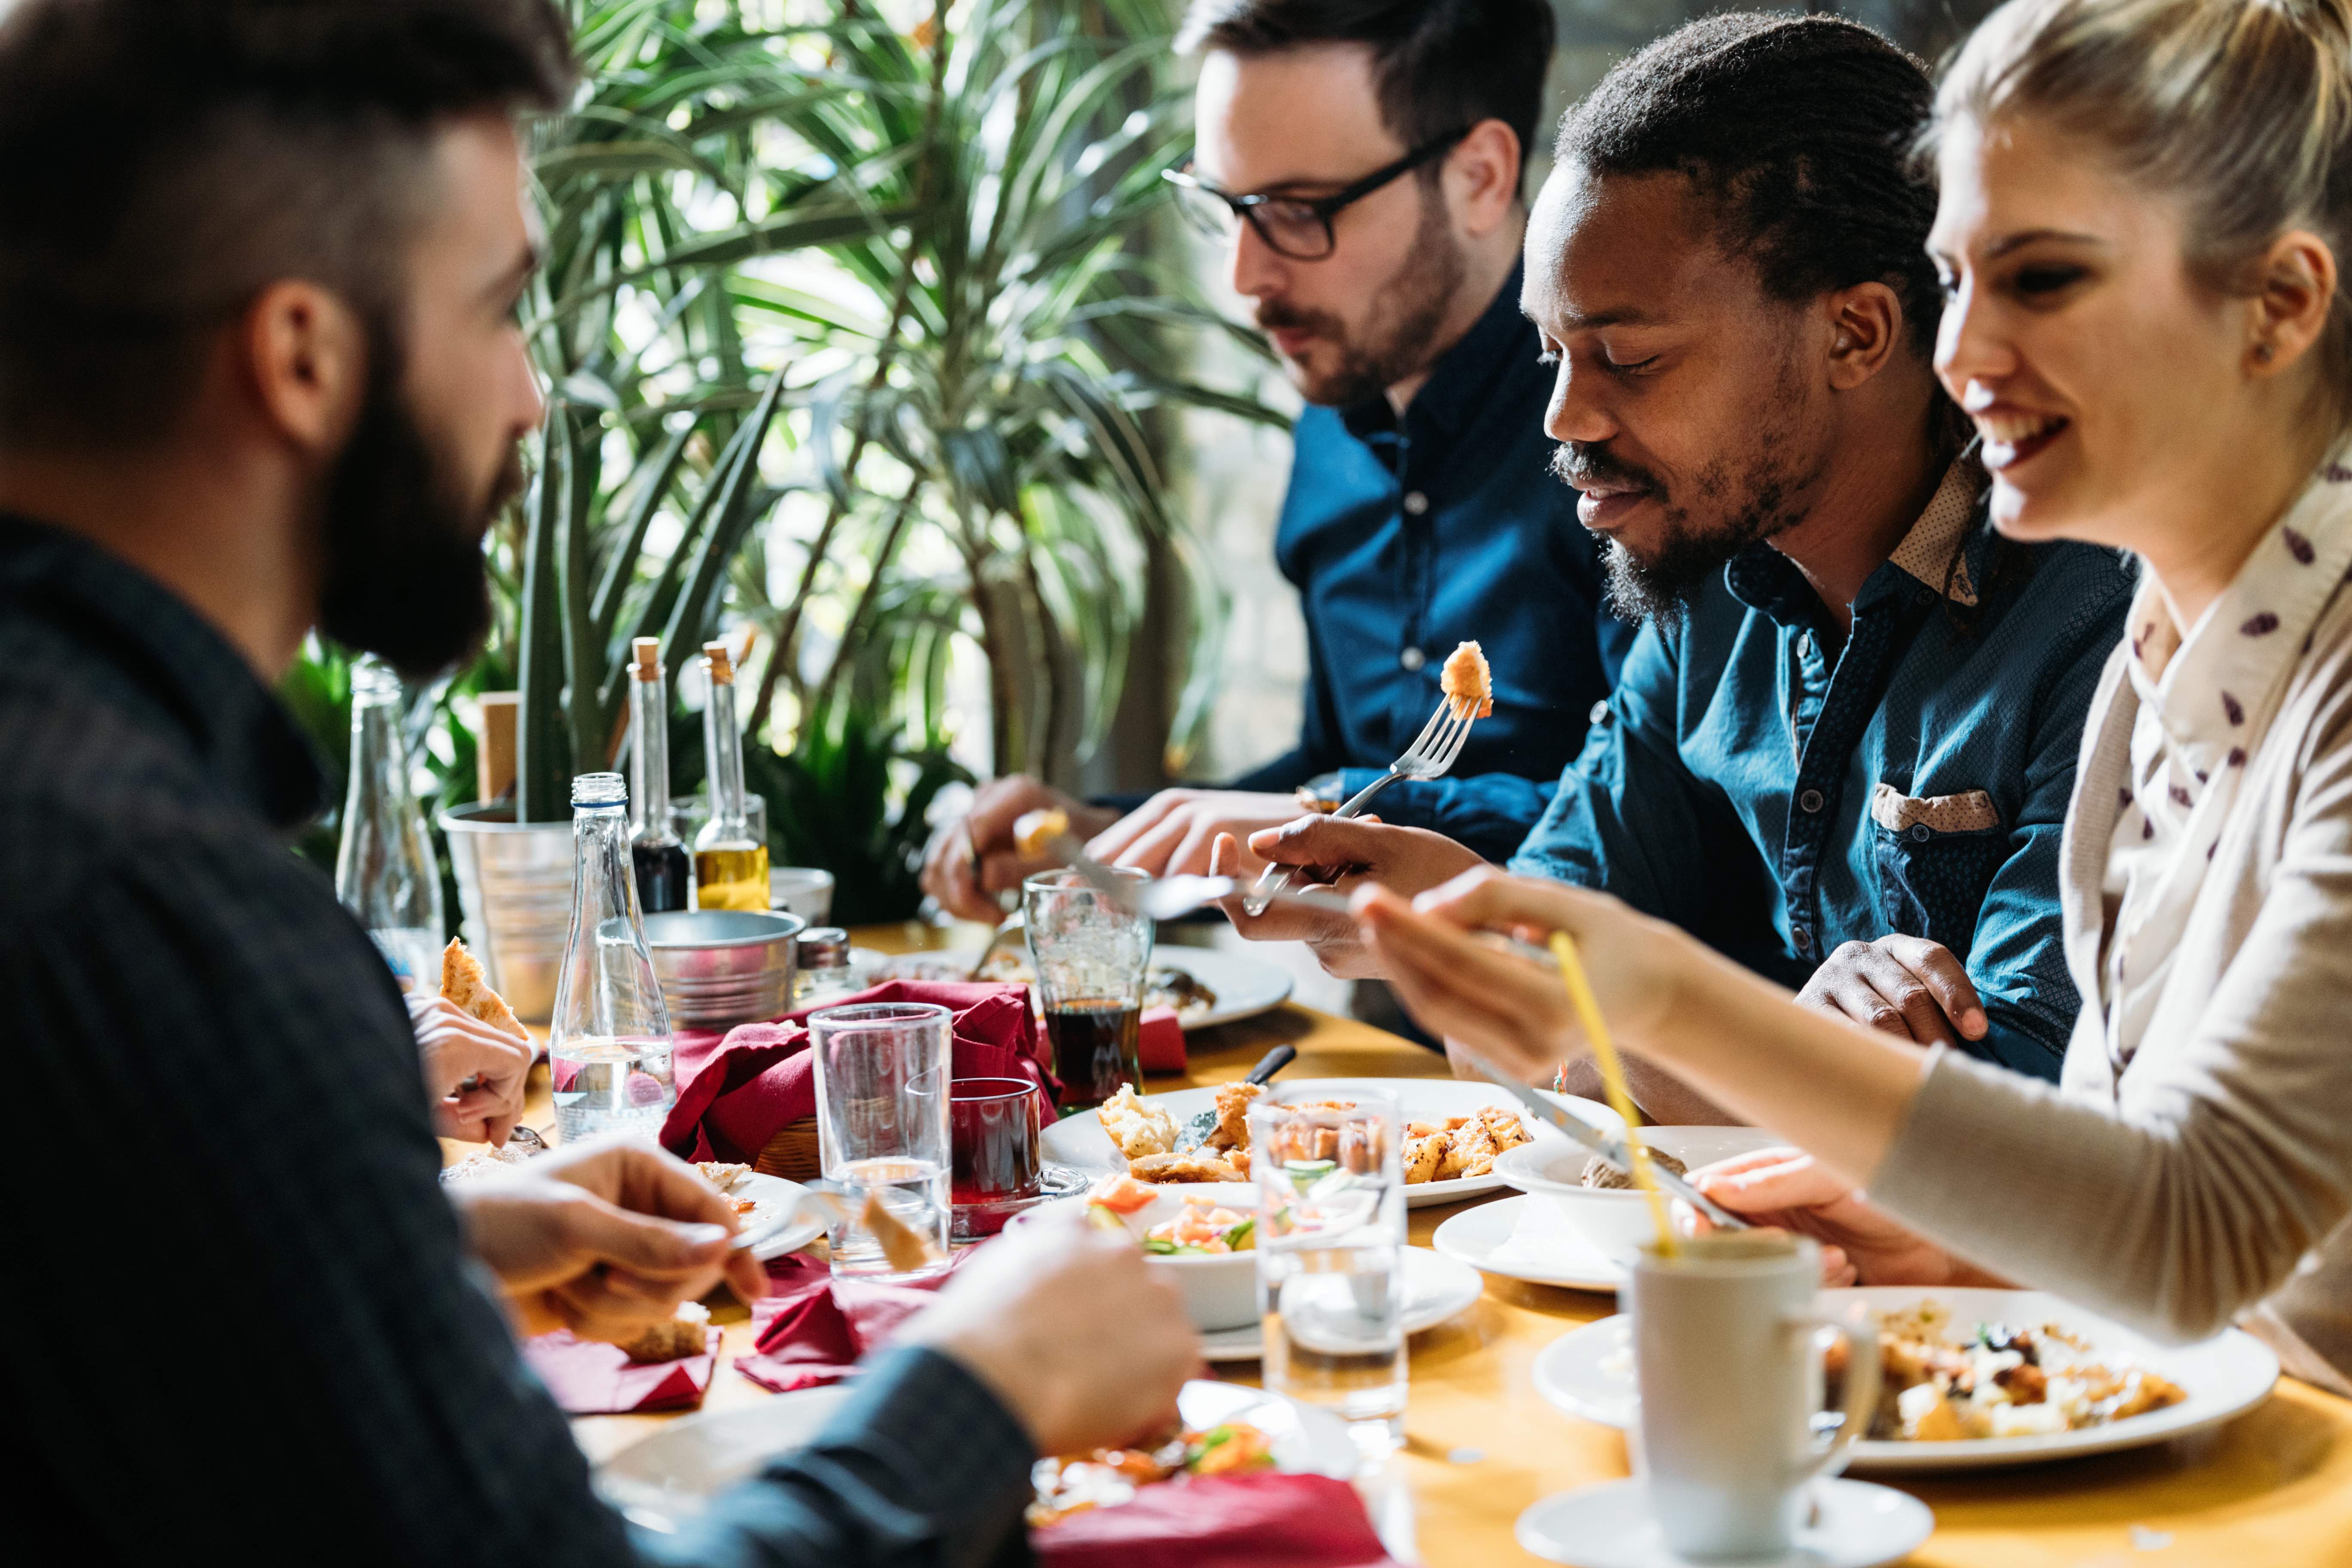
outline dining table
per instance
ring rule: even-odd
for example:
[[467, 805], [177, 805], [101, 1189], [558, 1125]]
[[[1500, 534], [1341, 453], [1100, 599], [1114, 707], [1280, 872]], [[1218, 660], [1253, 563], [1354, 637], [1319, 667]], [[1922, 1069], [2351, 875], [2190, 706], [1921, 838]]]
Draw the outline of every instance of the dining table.
[[[1872, 1476], [1923, 1500], [1934, 1513], [1934, 1535], [1906, 1561], [1922, 1568], [2164, 1568], [2189, 1564], [2259, 1564], [2263, 1568], [2346, 1568], [2352, 1563], [2352, 1402], [2284, 1376], [2266, 1402], [2221, 1427], [2140, 1448], [2036, 1465], [1936, 1475]], [[1537, 1563], [1513, 1535], [1520, 1512], [1547, 1496], [1630, 1474], [1624, 1434], [1557, 1411], [1537, 1393], [1531, 1369], [1537, 1355], [1564, 1333], [1618, 1310], [1612, 1294], [1556, 1288], [1486, 1274], [1483, 1296], [1465, 1313], [1411, 1339], [1404, 1447], [1360, 1487], [1393, 1554], [1442, 1568]], [[1448, 1075], [1443, 1054], [1365, 1023], [1289, 1002], [1260, 1016], [1191, 1033], [1186, 1071], [1147, 1079], [1146, 1093], [1238, 1080], [1274, 1046], [1288, 1043], [1298, 1053], [1286, 1078], [1424, 1078]], [[752, 1346], [749, 1311], [720, 1292], [710, 1300], [725, 1342], [702, 1410], [713, 1412], [773, 1397], [727, 1364]], [[575, 1417], [572, 1431], [592, 1462], [604, 1460], [679, 1415], [624, 1415]], [[974, 945], [974, 930], [912, 923], [854, 931], [856, 945], [887, 952]], [[1426, 1247], [1436, 1227], [1470, 1204], [1410, 1208], [1410, 1241]], [[1203, 1374], [1255, 1384], [1258, 1364], [1223, 1363]], [[550, 1123], [542, 1073], [527, 1121]]]

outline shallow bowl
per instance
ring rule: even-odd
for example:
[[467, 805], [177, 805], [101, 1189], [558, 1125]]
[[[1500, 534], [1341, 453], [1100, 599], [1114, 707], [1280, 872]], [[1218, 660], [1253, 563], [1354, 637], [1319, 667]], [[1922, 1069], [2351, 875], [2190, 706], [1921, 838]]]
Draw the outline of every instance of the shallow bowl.
[[[1495, 1163], [1494, 1171], [1512, 1186], [1549, 1202], [1589, 1243], [1612, 1261], [1629, 1268], [1637, 1260], [1640, 1246], [1655, 1239], [1655, 1225], [1644, 1196], [1636, 1189], [1591, 1189], [1580, 1184], [1580, 1174], [1591, 1155], [1581, 1147], [1548, 1140], [1507, 1150]], [[1642, 1137], [1652, 1149], [1675, 1156], [1694, 1171], [1718, 1161], [1784, 1143], [1785, 1140], [1758, 1129], [1709, 1126], [1659, 1126], [1642, 1129]]]
[[[1204, 1333], [1244, 1327], [1258, 1321], [1256, 1256], [1253, 1249], [1230, 1254], [1173, 1257], [1146, 1256], [1147, 1265], [1177, 1286], [1193, 1326]], [[1246, 1215], [1256, 1213], [1257, 1193], [1253, 1184], [1221, 1183], [1165, 1185], [1157, 1188], [1153, 1202], [1132, 1215], [1117, 1216], [1139, 1244], [1147, 1230], [1178, 1217], [1187, 1197], [1204, 1199]], [[1085, 1203], [1083, 1196], [1032, 1209], [1008, 1222], [1008, 1230], [1031, 1222], [1045, 1212]]]

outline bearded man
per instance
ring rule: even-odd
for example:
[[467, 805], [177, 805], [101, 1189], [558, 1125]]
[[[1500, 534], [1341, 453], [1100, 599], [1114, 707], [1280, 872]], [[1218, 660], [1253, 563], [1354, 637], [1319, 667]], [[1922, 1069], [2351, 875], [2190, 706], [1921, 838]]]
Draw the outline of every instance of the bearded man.
[[[2078, 544], [2018, 545], [1994, 533], [1982, 475], [1931, 370], [1939, 283], [1924, 248], [1937, 198], [1905, 150], [1931, 98], [1924, 68], [1867, 28], [1835, 17], [1729, 14], [1692, 23], [1622, 61], [1562, 120], [1552, 172], [1530, 219], [1523, 302], [1556, 377], [1544, 423], [1583, 526], [1607, 541], [1612, 599], [1646, 622], [1612, 697], [1510, 868], [1601, 889], [1679, 925], [1822, 1006], [1923, 1044], [1945, 1044], [2054, 1079], [2076, 1007], [2061, 948], [2057, 856], [2087, 701], [2128, 604], [2132, 574], [2116, 552]], [[1419, 892], [1478, 863], [1475, 847], [1410, 826], [1305, 819], [1257, 838], [1257, 855]], [[1306, 938], [1335, 973], [1377, 974], [1348, 921], [1278, 908], [1258, 920], [1233, 907], [1237, 925], [1258, 939]], [[1635, 1065], [1634, 1097], [1662, 1122], [1721, 1119], [1684, 1085]]]
[[1438, 703], [1440, 667], [1459, 641], [1480, 640], [1495, 668], [1494, 713], [1475, 724], [1449, 779], [1396, 785], [1380, 799], [1384, 819], [1436, 829], [1499, 858], [1531, 827], [1613, 678], [1631, 632], [1601, 611], [1601, 573], [1596, 543], [1573, 523], [1573, 498], [1548, 479], [1540, 417], [1548, 383], [1535, 333], [1519, 311], [1523, 163], [1538, 116], [1554, 24], [1548, 0], [1195, 0], [1179, 46], [1201, 53], [1195, 163], [1173, 176], [1187, 209], [1229, 254], [1232, 278], [1308, 406], [1296, 422], [1293, 468], [1275, 544], [1278, 565], [1301, 594], [1310, 663], [1297, 746], [1221, 789], [1170, 789], [1144, 800], [1076, 803], [1024, 776], [997, 780], [931, 842], [924, 885], [952, 913], [994, 921], [997, 895], [1041, 866], [1015, 852], [1011, 825], [1038, 805], [1063, 805], [1097, 856], [1157, 874], [1205, 870], [1213, 837], [1287, 822], [1299, 809], [1295, 791], [1334, 803], [1380, 775], [1422, 731]]

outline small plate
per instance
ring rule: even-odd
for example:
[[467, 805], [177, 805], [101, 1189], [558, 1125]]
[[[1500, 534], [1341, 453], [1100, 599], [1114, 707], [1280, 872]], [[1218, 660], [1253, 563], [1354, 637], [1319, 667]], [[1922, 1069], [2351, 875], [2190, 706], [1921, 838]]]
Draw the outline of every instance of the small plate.
[[[705, 1412], [669, 1422], [596, 1468], [595, 1487], [614, 1507], [640, 1527], [669, 1533], [701, 1511], [716, 1494], [756, 1473], [773, 1456], [807, 1444], [851, 1396], [855, 1383], [775, 1395], [739, 1408]], [[1361, 1460], [1343, 1422], [1330, 1412], [1244, 1385], [1201, 1380], [1186, 1383], [1179, 1396], [1180, 1415], [1188, 1426], [1198, 1429], [1234, 1421], [1249, 1422], [1269, 1435], [1276, 1466], [1284, 1472], [1318, 1474], [1344, 1479], [1354, 1477]]]
[[[2101, 1358], [2121, 1357], [2155, 1370], [2188, 1392], [2183, 1403], [2116, 1423], [2045, 1436], [1919, 1442], [1864, 1439], [1853, 1446], [1846, 1468], [1880, 1473], [1943, 1471], [2011, 1466], [2138, 1447], [2221, 1425], [2263, 1401], [2279, 1375], [2275, 1354], [2250, 1335], [2235, 1328], [2194, 1345], [2168, 1347], [2045, 1292], [2009, 1290], [1881, 1287], [1821, 1291], [1818, 1300], [1822, 1311], [1840, 1317], [1855, 1301], [1885, 1313], [1931, 1299], [1950, 1308], [1956, 1324], [1993, 1321], [2029, 1325], [2056, 1322], [2090, 1344]], [[1612, 1426], [1630, 1427], [1638, 1408], [1628, 1319], [1622, 1313], [1581, 1326], [1553, 1341], [1532, 1363], [1533, 1381], [1539, 1395], [1569, 1415]]]
[[[1245, 954], [1187, 946], [1154, 945], [1152, 966], [1182, 969], [1215, 994], [1215, 1005], [1198, 1012], [1180, 1015], [1181, 1027], [1189, 1032], [1258, 1016], [1282, 1005], [1293, 992], [1293, 977], [1278, 967]], [[981, 953], [977, 948], [887, 955], [866, 949], [853, 949], [852, 962], [861, 984], [873, 984], [887, 977], [963, 980]]]
[[[1697, 1560], [1685, 1558], [1667, 1544], [1648, 1502], [1645, 1484], [1636, 1478], [1578, 1489], [1542, 1500], [1520, 1514], [1514, 1532], [1520, 1546], [1534, 1555], [1575, 1568], [1680, 1568]], [[1934, 1519], [1925, 1503], [1888, 1488], [1838, 1478], [1812, 1483], [1816, 1517], [1798, 1531], [1792, 1551], [1770, 1559], [1740, 1559], [1738, 1568], [1874, 1568], [1900, 1561], [1930, 1538]]]
[[[754, 1170], [738, 1178], [726, 1192], [730, 1198], [750, 1198], [756, 1204], [753, 1210], [738, 1220], [742, 1230], [763, 1226], [804, 1190], [803, 1184]], [[799, 1250], [826, 1232], [824, 1220], [812, 1215], [802, 1219], [782, 1233], [751, 1249], [752, 1255], [762, 1262]]]
[[[1403, 1316], [1405, 1332], [1410, 1335], [1438, 1326], [1473, 1306], [1484, 1293], [1484, 1281], [1474, 1268], [1425, 1248], [1411, 1246], [1405, 1249], [1406, 1302]], [[1218, 1363], [1255, 1360], [1263, 1356], [1262, 1326], [1255, 1324], [1202, 1335], [1203, 1359]]]
[[[1475, 1114], [1482, 1107], [1496, 1106], [1516, 1111], [1538, 1142], [1569, 1143], [1564, 1134], [1525, 1115], [1508, 1091], [1494, 1085], [1442, 1078], [1423, 1079], [1276, 1079], [1280, 1087], [1304, 1089], [1338, 1098], [1373, 1089], [1395, 1095], [1403, 1121], [1436, 1121]], [[1126, 1164], [1092, 1111], [1083, 1111], [1045, 1128], [1040, 1142], [1045, 1157], [1097, 1173], [1126, 1170]], [[1407, 1185], [1408, 1207], [1440, 1205], [1505, 1189], [1507, 1184], [1500, 1174]], [[1181, 1129], [1197, 1112], [1214, 1109], [1215, 1087], [1206, 1086], [1141, 1096], [1146, 1105], [1168, 1110]], [[1613, 1134], [1622, 1124], [1611, 1110], [1596, 1102], [1547, 1092], [1545, 1096], [1587, 1122]]]
[[1482, 1271], [1535, 1283], [1584, 1290], [1614, 1291], [1623, 1283], [1626, 1272], [1578, 1233], [1548, 1200], [1521, 1195], [1485, 1204], [1451, 1217], [1439, 1226], [1431, 1241], [1436, 1250]]

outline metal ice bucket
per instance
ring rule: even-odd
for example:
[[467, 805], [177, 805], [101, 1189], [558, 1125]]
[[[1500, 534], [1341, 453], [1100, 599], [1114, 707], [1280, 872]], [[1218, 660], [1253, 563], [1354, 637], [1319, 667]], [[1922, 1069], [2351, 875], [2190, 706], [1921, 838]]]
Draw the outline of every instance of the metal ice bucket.
[[517, 825], [510, 802], [460, 806], [439, 814], [458, 885], [466, 934], [492, 986], [524, 1022], [545, 1022], [551, 1016], [556, 984], [571, 921], [574, 847], [572, 820]]
[[732, 910], [692, 910], [648, 915], [643, 921], [648, 950], [674, 1027], [725, 1029], [738, 1024], [772, 1018], [791, 1009], [795, 959], [794, 940], [806, 923], [793, 914]]

